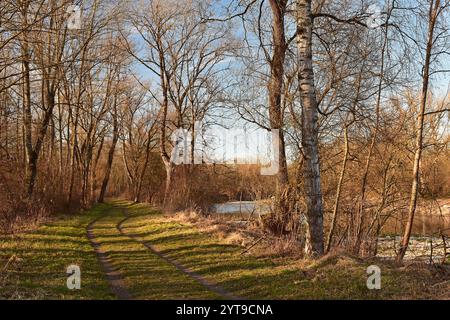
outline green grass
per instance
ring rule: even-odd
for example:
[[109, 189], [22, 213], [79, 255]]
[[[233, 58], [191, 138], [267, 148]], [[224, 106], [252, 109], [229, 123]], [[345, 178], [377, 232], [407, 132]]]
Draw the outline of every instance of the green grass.
[[[97, 205], [85, 213], [69, 217], [65, 216], [34, 231], [16, 236], [0, 236], [0, 299], [115, 299], [95, 254], [86, 235], [86, 228], [92, 220], [99, 218], [93, 225], [93, 233], [102, 251], [107, 252], [111, 264], [121, 273], [125, 286], [135, 299], [218, 299], [223, 298], [150, 251], [141, 243], [121, 234], [116, 226], [125, 218], [123, 209], [127, 209], [130, 216], [122, 225], [125, 234], [134, 234], [141, 240], [149, 243], [171, 259], [201, 275], [211, 283], [219, 285], [236, 296], [255, 299], [380, 299], [441, 297], [443, 292], [431, 291], [432, 275], [428, 270], [403, 269], [378, 261], [363, 261], [347, 257], [329, 257], [316, 262], [298, 261], [293, 258], [276, 258], [241, 255], [243, 247], [228, 244], [214, 234], [202, 232], [193, 225], [169, 219], [159, 211], [145, 204], [134, 204], [123, 201], [115, 201], [108, 204]], [[366, 286], [366, 267], [371, 264], [380, 265], [382, 272], [382, 290], [368, 290]], [[66, 269], [71, 263], [81, 266], [82, 290], [70, 290], [66, 288]], [[1, 271], [11, 255], [17, 258], [5, 271]]]
[[[34, 232], [20, 234], [15, 236], [0, 236], [0, 272], [12, 256], [16, 257], [9, 265], [7, 269], [0, 273], [0, 299], [113, 299], [114, 297], [111, 293], [95, 254], [86, 236], [86, 226], [95, 218], [103, 214], [109, 206], [103, 205], [97, 205], [86, 213], [70, 217], [66, 217], [55, 222], [42, 226]], [[67, 277], [66, 270], [71, 263], [79, 266], [81, 270], [81, 290], [69, 290], [66, 285]]]
[[106, 216], [94, 224], [93, 232], [95, 237], [101, 244], [100, 248], [108, 253], [113, 265], [121, 274], [124, 280], [125, 285], [132, 294], [134, 298], [141, 299], [216, 299], [221, 297], [206, 289], [196, 281], [159, 257], [150, 251], [142, 244], [128, 237], [122, 235], [116, 227], [119, 222], [124, 218], [123, 211], [115, 208], [110, 208]]

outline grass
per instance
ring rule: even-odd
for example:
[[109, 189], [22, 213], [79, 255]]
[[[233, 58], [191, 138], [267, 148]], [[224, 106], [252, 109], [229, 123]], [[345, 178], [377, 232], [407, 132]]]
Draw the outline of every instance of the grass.
[[144, 245], [121, 234], [116, 227], [120, 221], [124, 219], [123, 211], [116, 208], [110, 208], [107, 215], [94, 224], [93, 229], [93, 233], [95, 237], [101, 244], [100, 248], [107, 252], [114, 268], [120, 272], [124, 280], [125, 285], [132, 294], [134, 298], [141, 299], [216, 299], [221, 297], [206, 289], [196, 281], [180, 271], [147, 249]]
[[[121, 273], [125, 286], [135, 299], [220, 299], [221, 296], [209, 290], [195, 280], [147, 249], [143, 244], [120, 233], [116, 226], [121, 222], [125, 234], [132, 234], [156, 248], [166, 256], [237, 296], [255, 299], [405, 299], [443, 297], [448, 299], [448, 288], [431, 285], [444, 280], [436, 277], [429, 268], [403, 268], [378, 261], [365, 261], [343, 256], [330, 256], [314, 262], [290, 258], [258, 257], [241, 254], [243, 247], [228, 244], [222, 239], [213, 234], [200, 231], [194, 225], [170, 219], [151, 206], [115, 200], [109, 204], [98, 205], [83, 214], [59, 219], [32, 232], [14, 236], [0, 236], [0, 270], [12, 256], [16, 257], [15, 262], [9, 264], [7, 270], [0, 273], [0, 299], [114, 299], [96, 256], [86, 235], [86, 228], [91, 221], [98, 218], [91, 229], [101, 250], [107, 253], [111, 264]], [[368, 290], [366, 286], [366, 267], [371, 264], [378, 264], [382, 271], [382, 290]], [[81, 268], [82, 290], [68, 290], [66, 286], [66, 266], [77, 263]], [[128, 210], [129, 218], [125, 220], [124, 209]]]
[[[111, 293], [95, 254], [86, 236], [86, 227], [90, 221], [103, 214], [109, 206], [103, 205], [97, 205], [88, 212], [76, 216], [60, 218], [56, 221], [42, 226], [33, 232], [16, 235], [0, 236], [0, 299], [113, 299], [114, 297]], [[81, 272], [81, 290], [69, 290], [66, 285], [67, 277], [66, 270], [71, 263], [80, 266]], [[10, 262], [6, 270], [2, 270], [8, 261]]]
[[[428, 269], [401, 269], [394, 265], [379, 261], [363, 261], [343, 256], [327, 257], [315, 263], [308, 261], [296, 261], [291, 258], [277, 259], [266, 257], [254, 257], [250, 255], [241, 255], [242, 247], [229, 244], [209, 233], [201, 232], [192, 225], [168, 219], [159, 212], [144, 205], [132, 205], [126, 202], [115, 203], [127, 208], [132, 216], [124, 224], [124, 231], [138, 235], [143, 240], [150, 243], [167, 256], [238, 296], [256, 299], [379, 299], [432, 298], [446, 293], [446, 289], [437, 292], [430, 289], [429, 285], [433, 276]], [[367, 276], [366, 269], [371, 264], [379, 265], [382, 272], [382, 290], [368, 290], [366, 284]]]

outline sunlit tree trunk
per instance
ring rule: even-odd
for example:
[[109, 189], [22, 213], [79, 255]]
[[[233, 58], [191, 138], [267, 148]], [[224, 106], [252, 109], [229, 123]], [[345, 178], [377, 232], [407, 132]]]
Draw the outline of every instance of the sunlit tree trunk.
[[297, 42], [299, 65], [299, 88], [303, 119], [302, 124], [302, 145], [304, 156], [303, 176], [307, 211], [306, 215], [308, 224], [305, 248], [306, 255], [317, 257], [323, 255], [324, 250], [323, 229], [323, 211], [321, 185], [318, 143], [318, 108], [314, 80], [314, 74], [312, 60], [312, 32], [313, 22], [311, 10], [311, 0], [299, 0], [297, 3]]
[[159, 143], [160, 147], [160, 154], [164, 164], [166, 172], [166, 177], [164, 195], [163, 203], [166, 204], [169, 199], [169, 195], [171, 187], [173, 169], [174, 165], [171, 160], [166, 148], [167, 130], [167, 119], [169, 99], [168, 96], [168, 86], [171, 78], [167, 77], [167, 72], [165, 64], [165, 59], [162, 52], [159, 52], [160, 56], [160, 64], [161, 86], [163, 97], [163, 101], [161, 107], [161, 115], [159, 131], [160, 135], [160, 139]]
[[95, 193], [97, 188], [97, 171], [98, 163], [100, 159], [102, 152], [105, 140], [105, 136], [103, 134], [101, 138], [101, 139], [97, 152], [96, 156], [94, 160], [91, 172], [91, 180], [90, 184], [91, 190], [91, 199], [95, 199], [96, 197]]
[[426, 52], [422, 76], [423, 78], [420, 104], [420, 108], [417, 120], [415, 148], [413, 167], [413, 178], [411, 188], [410, 200], [408, 214], [408, 220], [403, 234], [402, 243], [397, 255], [397, 261], [401, 262], [403, 259], [407, 250], [411, 234], [417, 202], [418, 194], [420, 169], [420, 165], [423, 147], [423, 141], [424, 121], [429, 83], [430, 69], [430, 64], [434, 40], [434, 32], [437, 18], [440, 11], [440, 0], [431, 0], [429, 5], [428, 22], [428, 35], [426, 48]]
[[139, 177], [138, 185], [136, 189], [134, 200], [136, 202], [140, 202], [141, 195], [143, 182], [145, 174], [149, 161], [150, 155], [151, 135], [151, 130], [149, 130], [149, 134], [148, 135], [145, 152], [146, 152], [145, 157], [144, 163]]
[[273, 49], [273, 55], [269, 62], [270, 68], [270, 77], [268, 85], [269, 105], [269, 112], [271, 128], [279, 130], [279, 152], [278, 156], [279, 168], [277, 175], [279, 189], [282, 190], [288, 185], [288, 175], [285, 150], [285, 145], [283, 129], [283, 113], [281, 99], [282, 101], [282, 92], [284, 72], [284, 67], [287, 45], [285, 35], [285, 17], [287, 2], [286, 0], [270, 0], [270, 4], [272, 11], [273, 18], [272, 27]]

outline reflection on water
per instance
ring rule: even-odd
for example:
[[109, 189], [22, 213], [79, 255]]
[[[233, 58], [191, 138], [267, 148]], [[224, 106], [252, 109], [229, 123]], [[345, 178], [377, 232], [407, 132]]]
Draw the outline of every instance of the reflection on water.
[[[419, 236], [419, 235], [424, 236], [439, 236], [441, 233], [445, 235], [450, 236], [450, 214], [439, 214], [415, 214], [414, 220], [412, 234]], [[405, 221], [401, 222], [400, 219], [392, 218], [388, 220], [383, 228], [382, 233], [391, 235], [394, 234], [401, 234], [404, 227]]]
[[[417, 236], [439, 236], [441, 232], [445, 235], [450, 236], [450, 207], [446, 205], [433, 214], [426, 214], [416, 213], [414, 220], [412, 233]], [[266, 214], [270, 212], [270, 205], [268, 201], [236, 201], [219, 204], [216, 204], [211, 207], [211, 212], [216, 214], [249, 216], [251, 215], [257, 217]], [[406, 216], [403, 220], [393, 216], [388, 219], [382, 230], [382, 235], [401, 235], [406, 221]]]
[[269, 212], [270, 210], [270, 206], [267, 202], [253, 201], [237, 201], [233, 202], [230, 202], [212, 205], [211, 212], [217, 214], [226, 214], [248, 216], [260, 216]]

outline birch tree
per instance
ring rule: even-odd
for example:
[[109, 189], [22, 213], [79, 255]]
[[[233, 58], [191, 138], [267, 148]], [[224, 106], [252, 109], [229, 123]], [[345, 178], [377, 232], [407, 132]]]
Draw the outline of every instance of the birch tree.
[[305, 248], [305, 254], [312, 256], [322, 256], [324, 251], [323, 226], [323, 209], [320, 173], [318, 131], [318, 107], [315, 88], [312, 55], [312, 41], [313, 19], [311, 8], [311, 0], [298, 0], [297, 5], [297, 41], [299, 72], [299, 89], [303, 120], [302, 121], [302, 143], [304, 158], [304, 167], [303, 172], [306, 203], [307, 210], [306, 214], [308, 226]]

